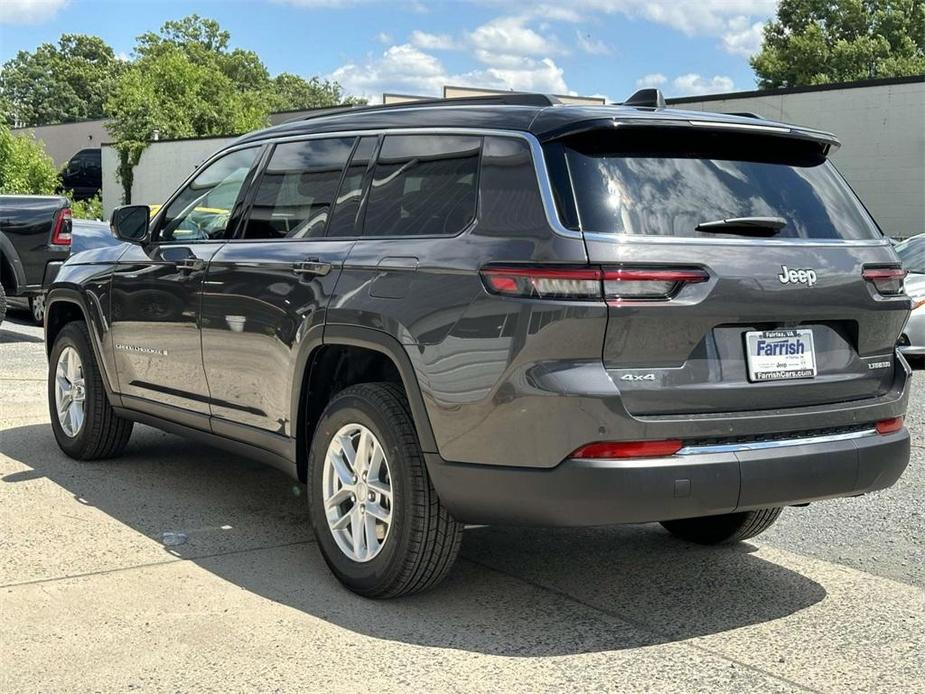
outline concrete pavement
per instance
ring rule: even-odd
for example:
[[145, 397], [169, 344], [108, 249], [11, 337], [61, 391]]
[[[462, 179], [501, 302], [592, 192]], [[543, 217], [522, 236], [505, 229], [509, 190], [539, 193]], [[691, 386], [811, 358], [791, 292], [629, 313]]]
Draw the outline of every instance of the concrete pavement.
[[[911, 469], [893, 490], [861, 499], [828, 502], [785, 512], [783, 521], [765, 536], [733, 548], [709, 549], [686, 545], [651, 525], [582, 530], [467, 529], [462, 558], [447, 582], [430, 593], [390, 602], [365, 601], [342, 589], [328, 572], [311, 538], [302, 489], [271, 468], [144, 427], [137, 427], [128, 451], [118, 460], [81, 465], [58, 451], [48, 425], [41, 330], [5, 321], [0, 332], [0, 691], [358, 691], [768, 691], [925, 691], [925, 593], [919, 561], [925, 537], [920, 505], [924, 449], [917, 448]], [[161, 542], [164, 532], [185, 532], [188, 543], [171, 547]]]

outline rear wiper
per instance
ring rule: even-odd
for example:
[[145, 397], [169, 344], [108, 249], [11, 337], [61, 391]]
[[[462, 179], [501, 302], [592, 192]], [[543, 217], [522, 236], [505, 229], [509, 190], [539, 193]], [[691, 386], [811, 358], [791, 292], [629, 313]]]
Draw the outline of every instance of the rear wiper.
[[772, 236], [776, 234], [788, 224], [785, 219], [778, 217], [742, 217], [703, 222], [697, 226], [695, 230], [705, 232], [738, 234], [762, 236]]

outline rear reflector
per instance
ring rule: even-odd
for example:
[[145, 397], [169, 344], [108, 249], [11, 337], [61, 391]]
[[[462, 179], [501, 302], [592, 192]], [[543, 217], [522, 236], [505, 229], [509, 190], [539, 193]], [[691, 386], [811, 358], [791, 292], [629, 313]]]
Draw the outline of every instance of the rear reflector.
[[68, 246], [71, 244], [72, 232], [72, 215], [70, 207], [66, 207], [59, 210], [55, 216], [51, 240], [51, 245]]
[[611, 269], [589, 268], [499, 267], [487, 267], [481, 273], [486, 287], [491, 293], [530, 298], [552, 299], [626, 301], [647, 301], [668, 299], [675, 295], [684, 284], [703, 282], [710, 278], [705, 271], [697, 269], [647, 268], [619, 268]]
[[898, 432], [904, 427], [904, 418], [900, 416], [893, 418], [887, 419], [876, 422], [875, 427], [878, 434], [883, 435]]
[[658, 440], [654, 441], [616, 442], [600, 442], [585, 445], [574, 452], [568, 457], [574, 459], [604, 459], [671, 456], [679, 451], [683, 445], [680, 440]]
[[876, 268], [865, 268], [862, 272], [862, 277], [873, 284], [878, 293], [886, 296], [902, 294], [903, 290], [903, 281], [906, 275], [906, 271], [898, 267], [878, 267]]

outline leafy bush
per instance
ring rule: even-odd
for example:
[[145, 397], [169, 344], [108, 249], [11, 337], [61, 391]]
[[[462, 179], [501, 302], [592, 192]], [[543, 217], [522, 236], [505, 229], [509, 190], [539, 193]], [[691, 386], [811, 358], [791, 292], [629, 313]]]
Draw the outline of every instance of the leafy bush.
[[72, 192], [67, 192], [66, 195], [71, 201], [72, 216], [74, 219], [97, 220], [102, 221], [103, 216], [102, 201], [99, 193], [88, 199], [80, 201], [74, 201]]
[[33, 135], [24, 135], [14, 136], [6, 124], [0, 121], [0, 194], [53, 194], [58, 184], [58, 173], [51, 158], [45, 152], [43, 143], [36, 141]]

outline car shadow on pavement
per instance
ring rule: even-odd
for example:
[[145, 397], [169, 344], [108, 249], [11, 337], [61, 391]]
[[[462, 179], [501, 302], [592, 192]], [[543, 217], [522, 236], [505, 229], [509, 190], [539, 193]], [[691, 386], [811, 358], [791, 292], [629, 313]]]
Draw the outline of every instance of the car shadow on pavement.
[[[671, 537], [655, 524], [588, 529], [468, 528], [461, 558], [445, 583], [427, 593], [391, 601], [362, 600], [341, 587], [328, 571], [311, 537], [303, 489], [274, 469], [144, 427], [137, 427], [128, 451], [118, 460], [78, 464], [57, 449], [48, 424], [14, 427], [0, 433], [0, 452], [30, 469], [4, 475], [0, 487], [47, 477], [81, 503], [95, 508], [158, 543], [166, 532], [185, 533], [187, 543], [162, 549], [251, 592], [360, 634], [398, 642], [504, 656], [529, 657], [610, 651], [679, 641], [783, 618], [823, 600], [826, 589], [805, 576], [755, 556], [749, 544], [720, 548], [694, 547]], [[79, 545], [63, 551], [81, 552]]]

